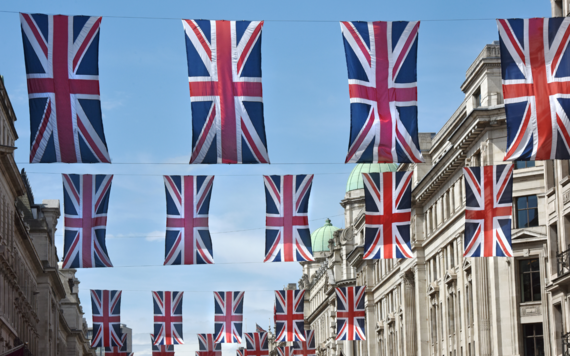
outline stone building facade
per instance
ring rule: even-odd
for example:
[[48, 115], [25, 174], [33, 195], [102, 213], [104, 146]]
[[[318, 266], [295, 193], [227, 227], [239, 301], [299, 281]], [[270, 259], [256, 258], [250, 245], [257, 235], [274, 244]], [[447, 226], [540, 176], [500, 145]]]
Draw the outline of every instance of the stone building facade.
[[[364, 228], [364, 192], [361, 185], [349, 188], [341, 204], [345, 210], [345, 228], [334, 232], [327, 251], [316, 253], [316, 263], [304, 263], [300, 287], [307, 290], [305, 304], [305, 327], [314, 329], [320, 355], [420, 356], [531, 355], [566, 355], [565, 335], [570, 329], [570, 161], [515, 162], [513, 194], [512, 258], [463, 258], [465, 196], [462, 167], [502, 164], [506, 146], [506, 125], [502, 94], [499, 44], [493, 43], [485, 47], [469, 68], [461, 88], [466, 98], [439, 132], [420, 134], [420, 146], [426, 162], [419, 164], [402, 164], [396, 170], [413, 172], [411, 233], [414, 258], [370, 261], [363, 260]], [[335, 299], [334, 286], [366, 285], [366, 341], [336, 342]], [[354, 170], [394, 170], [388, 166], [368, 167], [358, 166]]]
[[0, 354], [26, 342], [27, 348], [33, 356], [80, 356], [93, 354], [86, 337], [87, 327], [77, 293], [78, 281], [73, 270], [60, 271], [54, 239], [60, 211], [58, 200], [45, 200], [40, 204], [35, 203], [31, 187], [24, 172], [20, 173], [14, 160], [15, 141], [18, 137], [14, 126], [15, 116], [3, 83], [0, 79]]

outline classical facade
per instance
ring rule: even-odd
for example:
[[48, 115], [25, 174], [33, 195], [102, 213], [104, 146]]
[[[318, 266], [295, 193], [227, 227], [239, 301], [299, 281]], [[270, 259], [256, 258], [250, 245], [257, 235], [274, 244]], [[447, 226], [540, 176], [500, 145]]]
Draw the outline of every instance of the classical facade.
[[31, 187], [24, 172], [19, 172], [14, 160], [14, 145], [17, 135], [14, 126], [15, 116], [2, 81], [0, 79], [0, 354], [22, 344], [27, 344], [28, 351], [34, 356], [75, 356], [92, 355], [87, 338], [87, 326], [77, 294], [78, 281], [73, 270], [59, 270], [58, 259], [54, 240], [56, 227], [60, 213], [59, 200], [45, 200], [40, 204], [35, 203]]
[[[316, 252], [316, 263], [303, 263], [303, 276], [298, 284], [307, 291], [305, 305], [305, 327], [315, 330], [320, 355], [420, 356], [429, 355], [467, 356], [484, 355], [567, 355], [564, 336], [570, 329], [570, 167], [568, 161], [516, 162], [514, 171], [512, 241], [514, 256], [510, 258], [463, 258], [465, 196], [462, 167], [502, 164], [506, 146], [506, 128], [504, 107], [502, 99], [499, 44], [495, 43], [486, 46], [468, 69], [461, 88], [466, 98], [439, 132], [420, 134], [420, 145], [426, 162], [421, 164], [403, 164], [398, 167], [386, 165], [358, 165], [349, 179], [345, 199], [340, 202], [345, 210], [345, 229], [336, 230], [328, 242], [328, 250]], [[413, 171], [411, 234], [414, 259], [363, 260], [364, 198], [361, 171]], [[366, 285], [366, 341], [336, 342], [335, 299], [334, 286]]]

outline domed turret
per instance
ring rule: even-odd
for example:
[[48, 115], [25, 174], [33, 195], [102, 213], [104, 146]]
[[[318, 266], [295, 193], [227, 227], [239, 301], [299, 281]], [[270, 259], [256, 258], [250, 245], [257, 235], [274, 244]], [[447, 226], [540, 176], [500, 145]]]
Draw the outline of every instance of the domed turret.
[[327, 218], [325, 224], [323, 226], [316, 230], [311, 234], [311, 238], [312, 248], [313, 252], [319, 252], [328, 251], [328, 241], [333, 238], [333, 233], [341, 228], [332, 226], [331, 220]]
[[346, 192], [350, 191], [364, 188], [362, 176], [362, 173], [371, 173], [394, 172], [397, 170], [398, 165], [393, 163], [381, 164], [377, 164], [360, 163], [362, 164], [357, 164], [351, 173], [346, 186]]

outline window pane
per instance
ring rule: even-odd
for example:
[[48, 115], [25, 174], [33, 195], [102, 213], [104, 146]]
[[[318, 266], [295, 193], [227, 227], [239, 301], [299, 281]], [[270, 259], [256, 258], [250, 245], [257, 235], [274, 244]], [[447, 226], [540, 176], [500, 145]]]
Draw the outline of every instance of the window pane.
[[529, 220], [527, 228], [528, 227], [538, 226], [538, 213], [537, 209], [529, 209], [528, 212]]
[[528, 196], [528, 207], [537, 207], [537, 198], [534, 194], [533, 196]]
[[531, 270], [531, 261], [533, 260], [521, 260], [520, 263], [520, 268], [521, 272], [527, 272]]
[[522, 228], [527, 227], [528, 219], [527, 214], [527, 210], [519, 210], [518, 213], [517, 224], [517, 228]]
[[541, 299], [540, 279], [540, 274], [539, 272], [535, 272], [531, 274], [532, 276], [532, 285], [533, 301], [540, 301]]
[[530, 259], [532, 260], [527, 260], [527, 261], [530, 266], [530, 270], [535, 271], [539, 271], [539, 260], [537, 259]]
[[537, 337], [535, 343], [535, 351], [536, 355], [540, 356], [544, 356], [544, 346], [543, 337]]
[[522, 288], [521, 292], [522, 296], [522, 302], [532, 301], [530, 274], [528, 273], [523, 273], [521, 277], [521, 284]]
[[526, 166], [527, 168], [531, 167], [535, 167], [535, 161], [526, 161]]
[[534, 329], [535, 335], [543, 336], [543, 328], [542, 323], [538, 323], [536, 324], [532, 324], [535, 326]]
[[527, 197], [521, 197], [517, 198], [517, 208], [518, 210], [527, 208]]
[[525, 341], [525, 350], [524, 355], [527, 356], [535, 356], [534, 339], [532, 338], [526, 338]]
[[526, 166], [525, 161], [516, 161], [515, 164], [515, 169], [519, 169], [527, 167]]

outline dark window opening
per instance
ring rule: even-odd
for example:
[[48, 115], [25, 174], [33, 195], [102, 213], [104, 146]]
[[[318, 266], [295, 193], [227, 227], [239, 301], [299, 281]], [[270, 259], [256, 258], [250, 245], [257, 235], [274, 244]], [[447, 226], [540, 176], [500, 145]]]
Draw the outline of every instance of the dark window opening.
[[522, 260], [519, 263], [521, 280], [521, 302], [541, 301], [541, 292], [540, 269], [538, 257], [534, 259], [530, 259]]
[[515, 164], [515, 169], [521, 169], [535, 167], [535, 161], [516, 161]]
[[523, 342], [524, 356], [544, 356], [544, 351], [543, 330], [542, 323], [535, 323], [531, 324], [523, 324]]
[[517, 228], [524, 228], [531, 227], [539, 225], [538, 216], [538, 202], [537, 198], [534, 194], [533, 196], [518, 197], [516, 200], [517, 218]]

